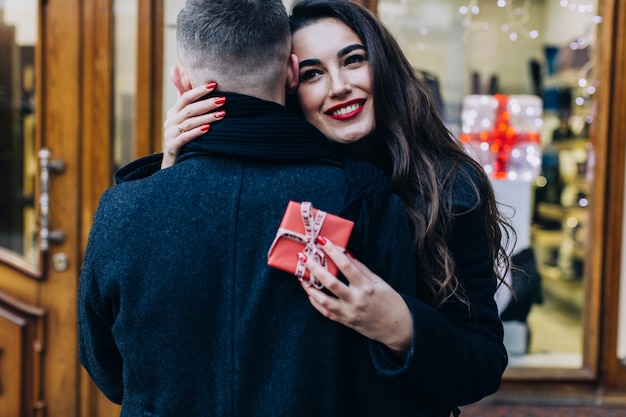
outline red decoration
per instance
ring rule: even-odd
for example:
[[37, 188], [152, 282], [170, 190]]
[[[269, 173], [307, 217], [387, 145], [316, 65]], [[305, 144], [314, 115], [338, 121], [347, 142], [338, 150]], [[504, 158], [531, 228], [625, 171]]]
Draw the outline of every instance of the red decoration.
[[[510, 109], [509, 95], [493, 95], [498, 105], [493, 109], [492, 101], [488, 100], [481, 101], [473, 100], [471, 104], [464, 103], [464, 121], [463, 132], [460, 136], [460, 141], [468, 150], [485, 168], [488, 173], [495, 179], [508, 179], [511, 170], [522, 170], [526, 169], [535, 170], [535, 164], [540, 164], [540, 142], [540, 135], [535, 122], [537, 119], [541, 125], [541, 110], [534, 110], [524, 114], [526, 108], [516, 104], [516, 113], [513, 118]], [[521, 144], [526, 145], [531, 144], [533, 148], [526, 148], [513, 155], [511, 151]], [[514, 166], [509, 165], [512, 155], [520, 160]], [[484, 117], [480, 120], [467, 114], [472, 111]], [[524, 161], [522, 152], [532, 152], [532, 156]], [[480, 130], [483, 125], [491, 125], [489, 129]], [[522, 165], [521, 169], [516, 165]]]

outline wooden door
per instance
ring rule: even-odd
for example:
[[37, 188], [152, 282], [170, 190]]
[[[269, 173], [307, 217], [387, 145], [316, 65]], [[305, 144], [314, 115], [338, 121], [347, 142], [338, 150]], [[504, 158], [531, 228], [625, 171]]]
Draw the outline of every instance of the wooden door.
[[[77, 400], [74, 388], [77, 378], [75, 307], [75, 282], [80, 261], [78, 255], [78, 163], [77, 153], [80, 122], [78, 89], [79, 41], [78, 31], [79, 11], [77, 0], [68, 1], [30, 2], [4, 1], [2, 27], [2, 47], [10, 59], [3, 61], [2, 73], [8, 92], [4, 97], [2, 132], [0, 138], [3, 156], [0, 257], [0, 411], [1, 417], [59, 415], [73, 416], [76, 410]], [[43, 166], [40, 170], [39, 153], [45, 146]], [[24, 30], [32, 33], [26, 40], [20, 36]]]
[[110, 102], [110, 60], [109, 36], [111, 1], [49, 0], [5, 0], [0, 3], [0, 48], [3, 59], [0, 64], [0, 230], [0, 417], [46, 416], [51, 417], [74, 417], [84, 409], [84, 415], [97, 416], [85, 408], [86, 399], [93, 392], [78, 362], [76, 315], [76, 294], [84, 244], [98, 196], [111, 183], [110, 130], [108, 121]]

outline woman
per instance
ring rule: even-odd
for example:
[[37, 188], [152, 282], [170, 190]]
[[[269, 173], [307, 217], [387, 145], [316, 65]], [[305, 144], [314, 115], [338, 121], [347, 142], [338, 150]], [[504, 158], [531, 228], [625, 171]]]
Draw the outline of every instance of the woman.
[[[492, 189], [482, 168], [465, 153], [446, 128], [424, 82], [417, 77], [392, 36], [370, 12], [349, 0], [303, 0], [296, 3], [292, 12], [293, 52], [300, 62], [300, 83], [295, 95], [294, 109], [340, 147], [346, 155], [377, 165], [390, 175], [397, 193], [403, 198], [415, 233], [413, 253], [418, 266], [416, 294], [401, 294], [410, 311], [394, 308], [396, 299], [386, 297], [387, 291], [378, 291], [383, 281], [360, 262], [335, 249], [332, 243], [322, 238], [320, 243], [348, 280], [346, 285], [309, 259], [306, 264], [328, 291], [322, 291], [302, 283], [312, 305], [322, 314], [353, 329], [369, 339], [381, 340], [382, 326], [394, 314], [402, 330], [395, 332], [398, 339], [385, 345], [397, 355], [395, 363], [375, 363], [385, 357], [376, 353], [383, 345], [371, 344], [369, 348], [376, 373], [404, 381], [406, 392], [393, 399], [399, 403], [417, 397], [419, 401], [417, 414], [409, 414], [414, 405], [398, 405], [398, 415], [444, 416], [457, 406], [474, 402], [496, 391], [507, 363], [502, 330], [493, 296], [502, 270], [509, 264], [501, 242], [503, 229], [508, 237], [508, 224], [498, 211]], [[182, 95], [168, 114], [165, 124], [165, 154], [162, 167], [171, 166], [180, 147], [209, 130], [209, 123], [229, 115], [222, 110], [210, 113], [221, 106], [219, 96], [197, 101], [214, 87], [190, 89], [175, 69], [172, 78]], [[375, 384], [357, 383], [354, 389], [376, 391]], [[355, 376], [356, 381], [368, 380], [367, 369]], [[363, 410], [379, 405], [373, 400], [363, 402]], [[384, 277], [390, 282], [398, 277]]]

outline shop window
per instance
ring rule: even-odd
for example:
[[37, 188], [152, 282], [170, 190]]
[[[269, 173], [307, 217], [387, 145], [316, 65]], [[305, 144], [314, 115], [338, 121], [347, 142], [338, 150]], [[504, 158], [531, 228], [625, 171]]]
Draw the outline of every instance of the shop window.
[[[505, 289], [498, 296], [512, 368], [542, 368], [581, 369], [585, 364], [587, 283], [591, 278], [586, 272], [589, 227], [590, 187], [593, 181], [593, 144], [589, 136], [593, 125], [592, 103], [598, 84], [594, 70], [596, 28], [601, 21], [595, 1], [561, 1], [379, 0], [378, 13], [394, 34], [416, 71], [425, 77], [442, 103], [441, 109], [449, 126], [489, 173], [503, 210], [512, 220], [519, 237], [512, 256], [517, 268], [507, 277], [518, 298]], [[512, 138], [498, 138], [496, 126], [505, 120], [516, 130]]]
[[36, 198], [35, 183], [37, 167], [36, 132], [37, 112], [35, 96], [36, 81], [35, 77], [38, 5], [35, 0], [6, 0], [0, 2], [0, 92], [0, 190], [0, 257], [12, 264], [25, 262], [36, 266], [39, 262], [37, 244], [37, 238], [35, 206]]

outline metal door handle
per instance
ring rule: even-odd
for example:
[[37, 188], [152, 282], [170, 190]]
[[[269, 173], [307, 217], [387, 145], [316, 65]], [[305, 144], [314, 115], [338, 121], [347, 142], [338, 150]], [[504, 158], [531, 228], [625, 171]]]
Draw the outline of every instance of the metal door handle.
[[64, 232], [60, 230], [56, 230], [50, 231], [49, 218], [49, 181], [51, 173], [62, 173], [65, 169], [65, 163], [62, 159], [50, 160], [51, 153], [48, 148], [43, 147], [38, 154], [40, 162], [40, 194], [39, 198], [40, 212], [40, 220], [39, 218], [40, 228], [39, 234], [40, 242], [40, 250], [45, 252], [49, 250], [51, 243], [58, 244], [62, 243], [65, 238]]

